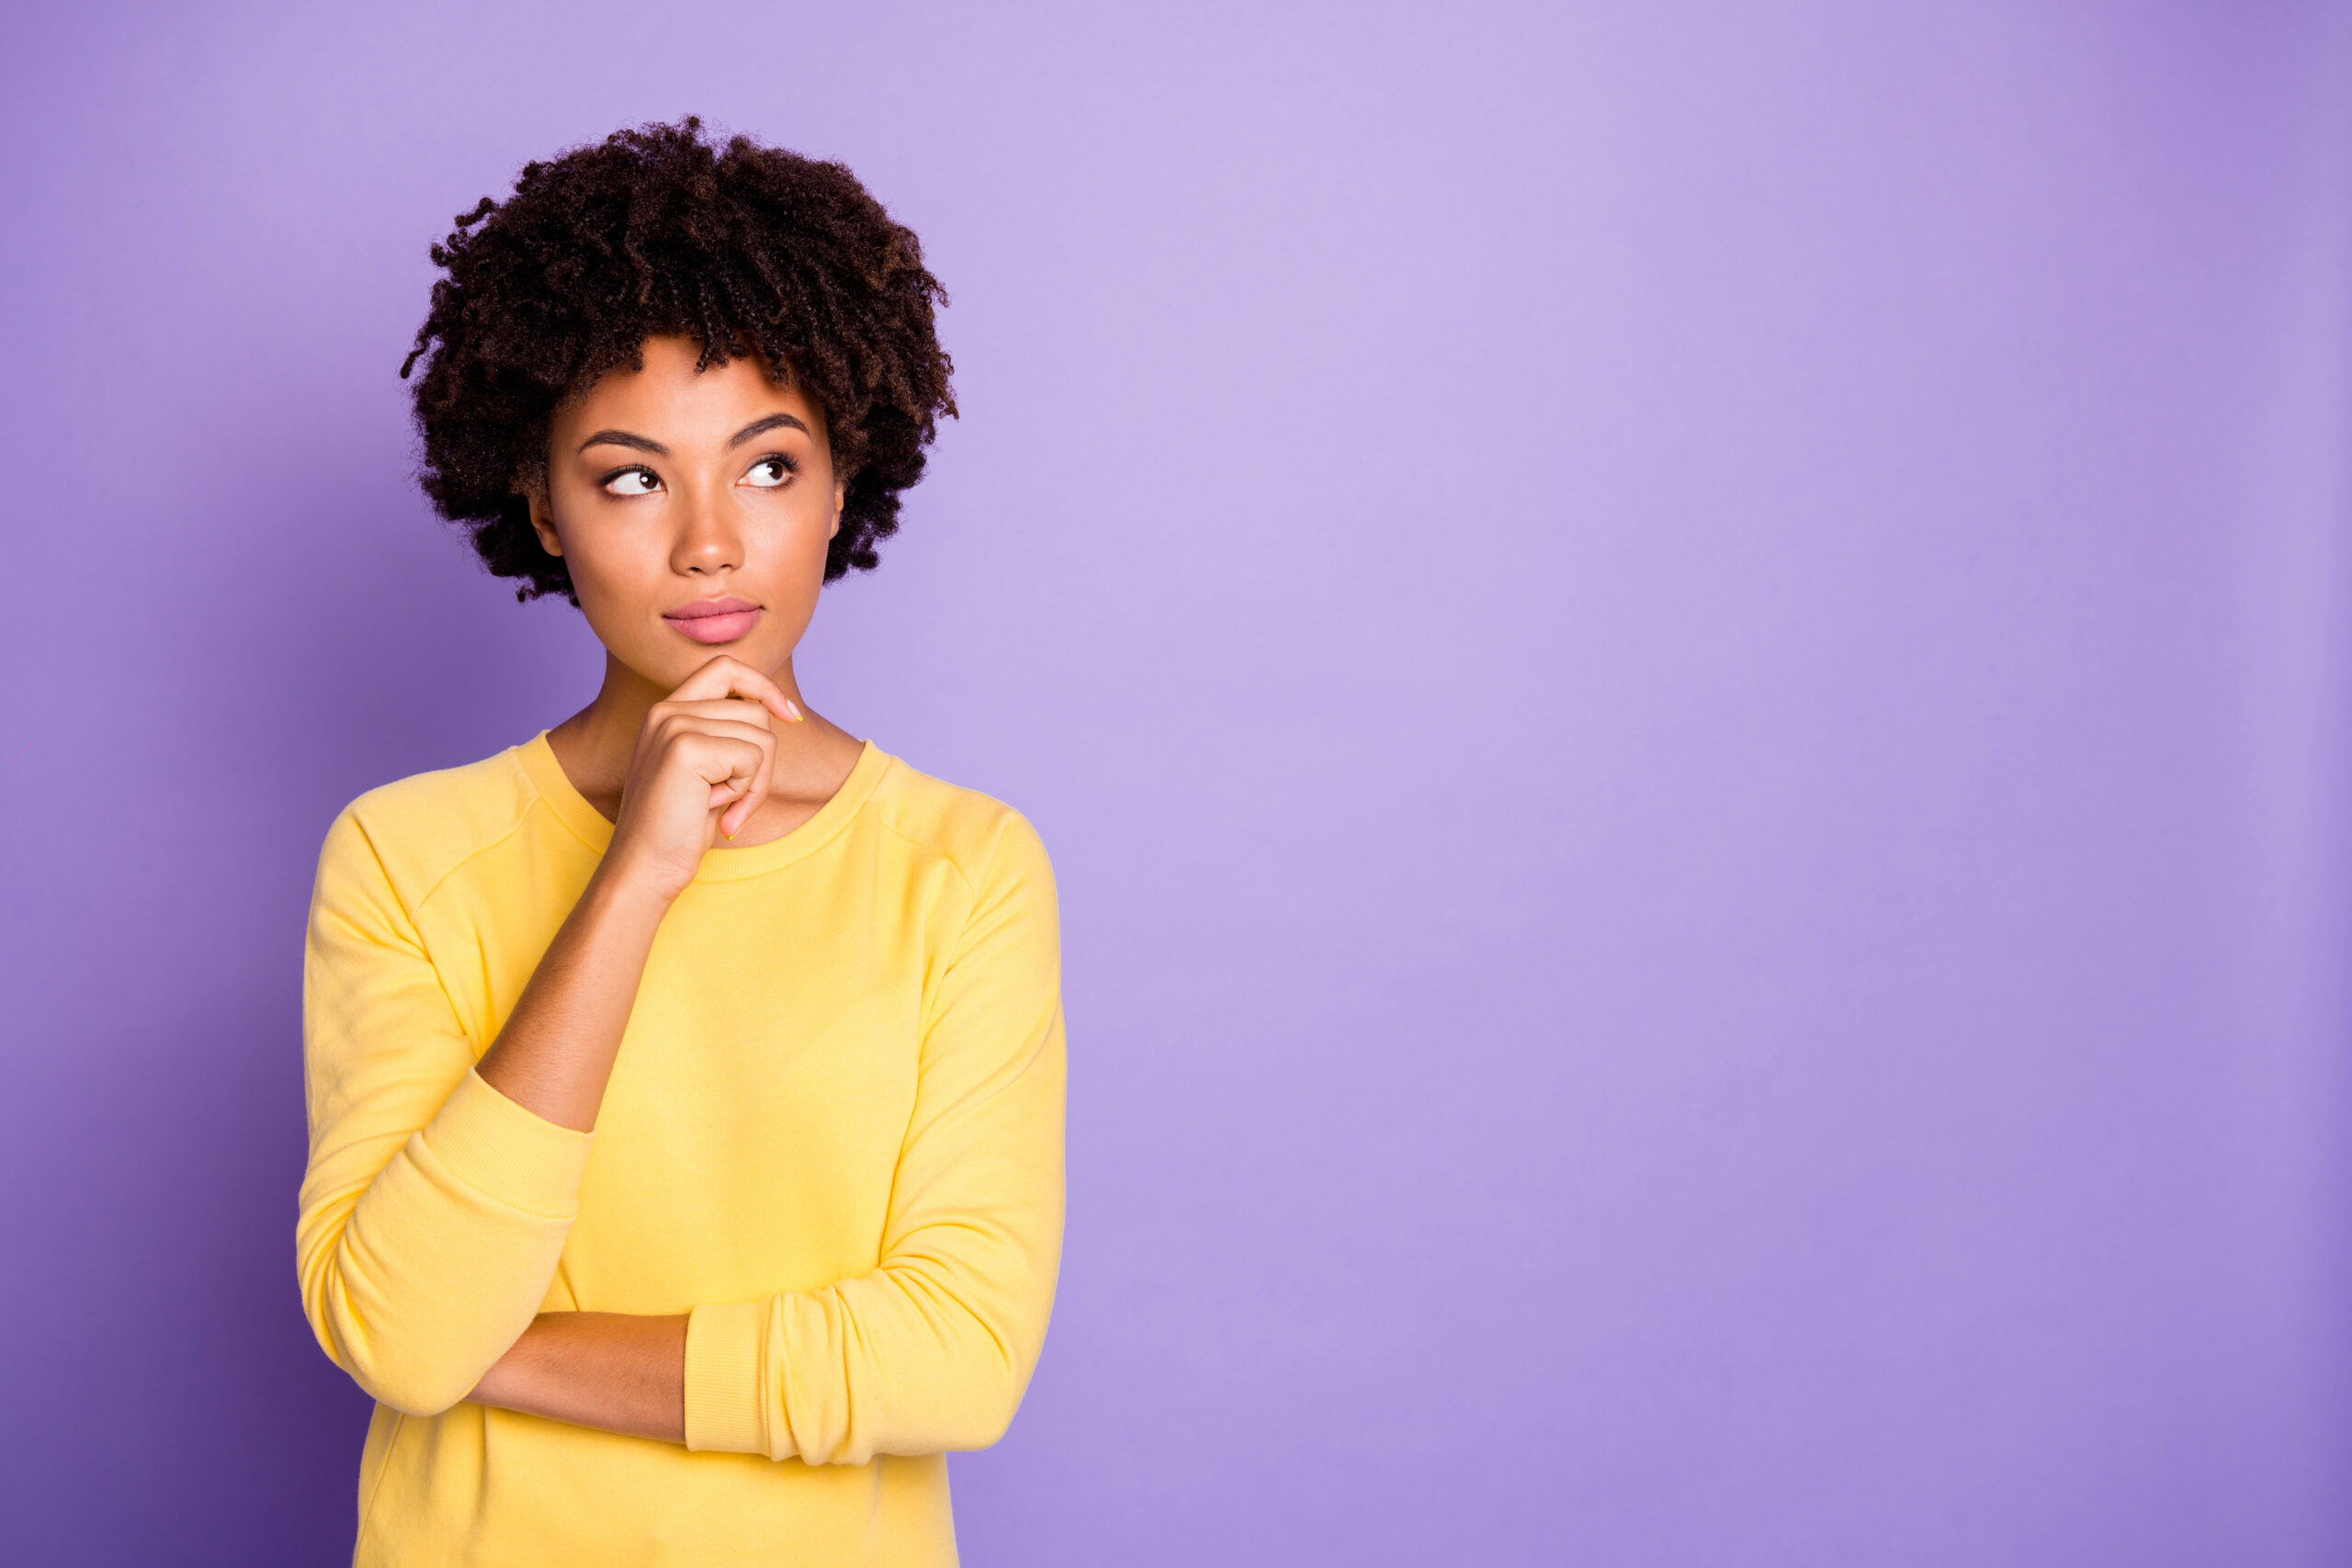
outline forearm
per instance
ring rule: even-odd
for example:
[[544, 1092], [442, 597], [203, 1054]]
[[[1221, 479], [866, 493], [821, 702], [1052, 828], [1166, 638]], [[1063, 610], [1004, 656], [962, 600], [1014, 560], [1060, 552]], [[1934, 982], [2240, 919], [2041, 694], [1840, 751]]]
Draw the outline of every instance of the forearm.
[[[313, 1153], [298, 1225], [298, 1252], [307, 1314], [326, 1348], [372, 1395], [401, 1410], [428, 1415], [453, 1405], [527, 1326], [543, 1303], [577, 1208], [576, 1193], [592, 1142], [589, 1135], [556, 1125], [511, 1102], [474, 1074], [467, 1074], [379, 1170], [367, 1174], [367, 1145], [356, 1138], [335, 1138]], [[426, 1098], [438, 1092], [428, 1081], [417, 1092]]]
[[648, 1316], [606, 1313], [552, 1313], [540, 1314], [469, 1396], [472, 1402], [610, 1431], [682, 1443], [684, 1439], [684, 1374], [687, 1315]]
[[620, 873], [608, 861], [590, 882], [537, 964], [516, 1006], [477, 1069], [483, 1079], [512, 1100], [551, 1122], [581, 1132], [592, 1132], [654, 938], [670, 901]]

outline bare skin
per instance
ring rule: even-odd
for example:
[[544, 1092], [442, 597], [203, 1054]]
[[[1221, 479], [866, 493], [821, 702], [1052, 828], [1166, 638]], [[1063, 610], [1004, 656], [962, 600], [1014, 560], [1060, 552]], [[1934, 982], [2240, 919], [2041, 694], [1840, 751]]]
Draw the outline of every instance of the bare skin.
[[[594, 702], [549, 731], [549, 742], [569, 780], [616, 828], [606, 852], [478, 1069], [494, 1089], [541, 1117], [578, 1131], [593, 1131], [656, 930], [708, 852], [770, 841], [807, 821], [843, 785], [864, 744], [806, 706], [791, 658], [813, 614], [848, 480], [834, 469], [821, 411], [797, 389], [775, 386], [756, 358], [694, 369], [700, 347], [688, 337], [655, 337], [643, 345], [643, 370], [616, 369], [559, 407], [551, 423], [547, 483], [530, 495], [533, 525], [546, 548], [565, 559], [583, 613], [607, 651], [604, 682]], [[469, 1394], [475, 1402], [622, 1433], [683, 1442], [685, 1314], [542, 1314]], [[727, 598], [754, 608], [705, 624], [718, 642], [690, 638], [672, 612]]]

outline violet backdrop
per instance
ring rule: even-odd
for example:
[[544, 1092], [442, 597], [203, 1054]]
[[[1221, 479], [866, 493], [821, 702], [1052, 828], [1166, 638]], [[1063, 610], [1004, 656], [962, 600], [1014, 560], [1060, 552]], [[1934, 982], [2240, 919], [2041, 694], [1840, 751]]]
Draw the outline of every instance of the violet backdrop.
[[2324, 5], [2102, 4], [1018, 6], [254, 4], [12, 7], [0, 152], [6, 325], [6, 1077], [0, 1105], [0, 1553], [14, 1562], [317, 1564], [348, 1552], [365, 1402], [311, 1342], [294, 1284], [302, 918], [324, 827], [363, 788], [526, 739], [594, 693], [599, 650], [566, 605], [517, 606], [414, 492], [400, 361], [425, 305], [428, 243], [532, 156], [684, 111], [851, 164], [927, 246], [963, 404], [877, 572], [828, 590], [800, 663], [812, 701], [914, 764], [1019, 806], [1053, 852], [1063, 897], [1072, 1088], [1066, 1265], [1044, 1362], [1008, 1438], [952, 1466], [971, 1563], [2319, 1564], [2352, 1562], [2352, 1207], [2346, 1204], [2346, 309], [2352, 269], [2352, 31]]

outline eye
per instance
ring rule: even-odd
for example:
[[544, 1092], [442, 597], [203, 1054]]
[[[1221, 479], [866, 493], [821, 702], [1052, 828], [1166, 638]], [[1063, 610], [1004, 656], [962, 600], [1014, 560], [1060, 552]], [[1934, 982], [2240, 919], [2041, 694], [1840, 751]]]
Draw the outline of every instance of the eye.
[[756, 488], [781, 488], [792, 476], [792, 465], [789, 459], [780, 455], [771, 455], [762, 458], [752, 466], [743, 481]]
[[650, 469], [639, 467], [632, 467], [615, 473], [603, 481], [603, 487], [610, 493], [619, 496], [639, 496], [652, 493], [659, 486], [659, 479]]

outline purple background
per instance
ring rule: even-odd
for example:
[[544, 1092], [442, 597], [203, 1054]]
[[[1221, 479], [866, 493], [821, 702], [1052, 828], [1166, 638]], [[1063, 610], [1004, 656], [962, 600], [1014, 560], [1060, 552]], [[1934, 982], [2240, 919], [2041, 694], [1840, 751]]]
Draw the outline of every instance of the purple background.
[[400, 359], [425, 304], [428, 242], [533, 155], [686, 110], [853, 165], [928, 247], [964, 405], [878, 573], [829, 591], [801, 660], [811, 698], [858, 734], [1031, 815], [1061, 877], [1072, 1064], [1069, 1231], [1053, 1335], [1012, 1434], [953, 1468], [966, 1559], [1006, 1563], [2313, 1564], [2352, 1562], [2352, 1213], [2347, 1190], [2346, 305], [2352, 299], [2352, 32], [2320, 6], [2008, 3], [1091, 8], [270, 4], [15, 9], [0, 139], [6, 310], [6, 1093], [0, 1096], [0, 1547], [13, 1562], [326, 1563], [347, 1552], [365, 1402], [311, 1342], [294, 1283], [301, 920], [324, 827], [363, 788], [526, 739], [594, 693], [599, 649], [566, 605], [516, 606], [415, 495]]

